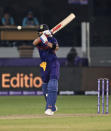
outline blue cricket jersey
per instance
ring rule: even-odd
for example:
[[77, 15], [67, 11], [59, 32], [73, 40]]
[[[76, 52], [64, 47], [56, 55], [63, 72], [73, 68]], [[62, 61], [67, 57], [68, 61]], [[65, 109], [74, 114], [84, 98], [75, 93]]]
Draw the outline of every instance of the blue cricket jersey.
[[[41, 43], [43, 42], [39, 43], [37, 47], [38, 47], [39, 51], [39, 55], [40, 55], [41, 62], [45, 61], [49, 63], [50, 62], [54, 62], [52, 61], [57, 60], [57, 57], [55, 51], [43, 43]], [[58, 44], [57, 40], [53, 37], [48, 37], [48, 41], [54, 44], [54, 45]]]

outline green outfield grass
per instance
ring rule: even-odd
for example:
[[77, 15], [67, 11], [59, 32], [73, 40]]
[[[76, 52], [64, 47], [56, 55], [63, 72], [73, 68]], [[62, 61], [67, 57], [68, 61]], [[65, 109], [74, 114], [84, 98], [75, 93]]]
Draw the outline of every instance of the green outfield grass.
[[43, 96], [0, 96], [0, 131], [53, 131], [103, 131], [111, 131], [111, 113], [110, 115], [111, 107], [111, 99], [109, 99], [109, 114], [99, 115], [97, 113], [97, 96], [58, 96], [57, 104], [58, 108], [58, 112], [56, 112], [54, 116], [45, 116], [44, 114], [45, 102]]

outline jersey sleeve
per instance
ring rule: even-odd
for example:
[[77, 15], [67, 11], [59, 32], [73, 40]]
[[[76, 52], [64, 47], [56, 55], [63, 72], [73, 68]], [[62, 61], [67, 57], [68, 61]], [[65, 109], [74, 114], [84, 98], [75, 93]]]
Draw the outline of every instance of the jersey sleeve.
[[56, 38], [53, 38], [52, 44], [53, 42], [54, 45], [58, 45], [58, 40], [57, 42]]

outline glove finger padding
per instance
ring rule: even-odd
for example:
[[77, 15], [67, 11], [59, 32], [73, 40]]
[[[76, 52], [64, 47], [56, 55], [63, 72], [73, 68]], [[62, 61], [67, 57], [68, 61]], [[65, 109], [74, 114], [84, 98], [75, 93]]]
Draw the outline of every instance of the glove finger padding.
[[47, 30], [43, 31], [43, 35], [44, 34], [47, 36], [52, 37], [51, 31], [50, 30]]
[[47, 44], [48, 42], [48, 40], [45, 34], [42, 34], [40, 37], [40, 39], [43, 43]]

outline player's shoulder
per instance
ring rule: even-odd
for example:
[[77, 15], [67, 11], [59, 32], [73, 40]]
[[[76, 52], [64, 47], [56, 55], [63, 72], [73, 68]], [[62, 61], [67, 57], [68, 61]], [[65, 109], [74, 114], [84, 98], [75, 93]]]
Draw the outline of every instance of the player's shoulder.
[[52, 38], [56, 41], [58, 40], [54, 37]]
[[51, 42], [58, 43], [56, 38], [54, 37], [49, 37], [49, 39]]

